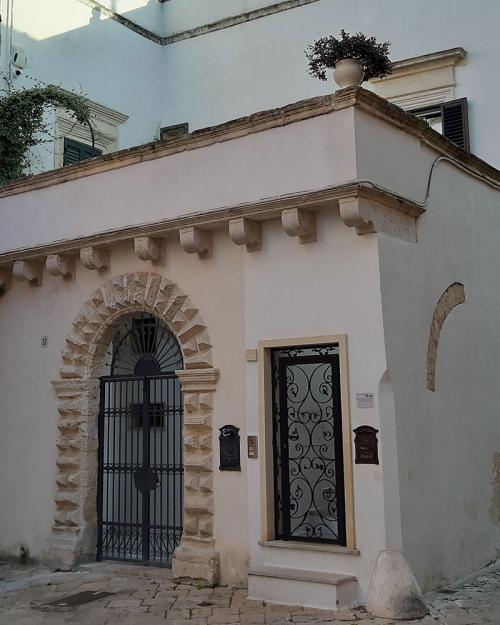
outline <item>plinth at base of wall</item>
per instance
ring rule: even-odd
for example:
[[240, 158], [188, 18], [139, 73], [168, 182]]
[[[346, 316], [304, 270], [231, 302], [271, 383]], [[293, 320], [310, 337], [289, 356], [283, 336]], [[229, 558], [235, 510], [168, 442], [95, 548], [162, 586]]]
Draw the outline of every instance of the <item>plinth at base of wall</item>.
[[174, 580], [178, 581], [185, 580], [194, 581], [199, 580], [204, 582], [211, 586], [216, 585], [219, 579], [219, 554], [214, 548], [214, 542], [212, 539], [204, 541], [189, 539], [183, 539], [176, 550], [172, 559], [172, 572]]
[[81, 548], [81, 539], [77, 532], [73, 533], [60, 531], [62, 532], [56, 534], [55, 531], [46, 544], [42, 557], [42, 561], [52, 564], [58, 568], [64, 570], [70, 570], [78, 563], [86, 559]]

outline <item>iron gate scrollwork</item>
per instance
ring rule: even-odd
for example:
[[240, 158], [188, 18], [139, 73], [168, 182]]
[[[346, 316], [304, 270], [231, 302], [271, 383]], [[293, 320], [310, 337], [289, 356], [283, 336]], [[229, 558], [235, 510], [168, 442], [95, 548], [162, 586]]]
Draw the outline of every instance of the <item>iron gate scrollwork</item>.
[[272, 349], [273, 395], [273, 443], [274, 451], [275, 531], [276, 537], [286, 540], [302, 540], [346, 544], [342, 432], [342, 414], [340, 388], [339, 349], [338, 344]]
[[100, 408], [98, 426], [98, 526], [97, 559], [115, 559], [167, 565], [181, 537], [183, 520], [182, 391], [175, 370], [182, 368], [182, 356], [177, 341], [163, 323], [148, 314], [141, 317], [126, 318], [114, 336], [109, 352], [110, 360], [110, 375], [101, 378]]

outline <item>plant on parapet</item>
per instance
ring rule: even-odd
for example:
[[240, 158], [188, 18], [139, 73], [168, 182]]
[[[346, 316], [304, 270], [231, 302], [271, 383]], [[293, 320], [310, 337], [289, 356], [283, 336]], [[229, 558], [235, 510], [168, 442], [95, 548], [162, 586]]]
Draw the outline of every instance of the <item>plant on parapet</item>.
[[[309, 64], [309, 74], [323, 81], [327, 79], [326, 69], [333, 69], [336, 82], [341, 86], [352, 86], [351, 83], [358, 84], [365, 80], [377, 77], [381, 78], [392, 72], [392, 65], [388, 57], [390, 42], [378, 43], [375, 37], [367, 37], [362, 33], [350, 34], [341, 29], [339, 38], [332, 36], [323, 37], [311, 43], [305, 51]], [[343, 75], [347, 67], [352, 68], [348, 78], [344, 79]], [[352, 74], [354, 67], [358, 67], [356, 75]]]
[[0, 97], [0, 184], [8, 183], [24, 176], [30, 167], [30, 149], [39, 144], [53, 140], [53, 136], [47, 139], [50, 134], [50, 124], [47, 120], [46, 113], [51, 109], [62, 108], [68, 111], [77, 123], [88, 124], [92, 134], [92, 128], [90, 122], [90, 111], [88, 100], [83, 96], [52, 85], [17, 90]]

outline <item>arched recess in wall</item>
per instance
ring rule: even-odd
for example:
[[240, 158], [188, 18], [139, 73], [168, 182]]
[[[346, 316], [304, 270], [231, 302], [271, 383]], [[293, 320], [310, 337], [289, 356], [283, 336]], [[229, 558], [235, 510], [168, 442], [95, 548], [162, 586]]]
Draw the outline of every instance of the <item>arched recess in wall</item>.
[[188, 540], [191, 550], [197, 541], [205, 547], [213, 541], [212, 455], [211, 451], [213, 398], [218, 372], [213, 366], [211, 342], [207, 328], [197, 308], [183, 291], [169, 279], [153, 273], [139, 272], [114, 277], [96, 290], [84, 304], [73, 323], [73, 333], [66, 338], [66, 348], [62, 354], [63, 364], [53, 385], [58, 397], [58, 426], [55, 513], [51, 535], [46, 548], [46, 558], [69, 566], [83, 559], [95, 559], [96, 533], [97, 440], [97, 418], [99, 407], [99, 377], [103, 374], [106, 353], [118, 320], [135, 312], [147, 312], [162, 320], [175, 336], [182, 350], [184, 369], [176, 372], [183, 387], [184, 411], [184, 463], [185, 473], [184, 528], [181, 546]]
[[427, 354], [427, 388], [431, 391], [436, 391], [436, 364], [439, 339], [442, 327], [447, 317], [455, 307], [465, 302], [465, 297], [464, 284], [456, 282], [448, 287], [441, 295], [436, 305], [434, 312], [429, 335]]
[[382, 376], [379, 383], [378, 394], [381, 432], [380, 440], [382, 461], [384, 496], [384, 506], [386, 541], [386, 548], [402, 550], [401, 512], [400, 505], [400, 487], [396, 419], [395, 397], [392, 380], [387, 369]]

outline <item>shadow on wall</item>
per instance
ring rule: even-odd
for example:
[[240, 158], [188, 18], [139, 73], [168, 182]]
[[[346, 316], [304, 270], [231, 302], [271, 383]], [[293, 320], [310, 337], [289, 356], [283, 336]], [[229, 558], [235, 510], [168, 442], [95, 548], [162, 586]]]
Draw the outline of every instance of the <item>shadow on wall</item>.
[[396, 426], [396, 415], [394, 391], [390, 373], [386, 370], [380, 379], [378, 392], [380, 419], [380, 441], [382, 461], [384, 497], [385, 531], [385, 549], [402, 550], [401, 512], [400, 507], [398, 450]]

